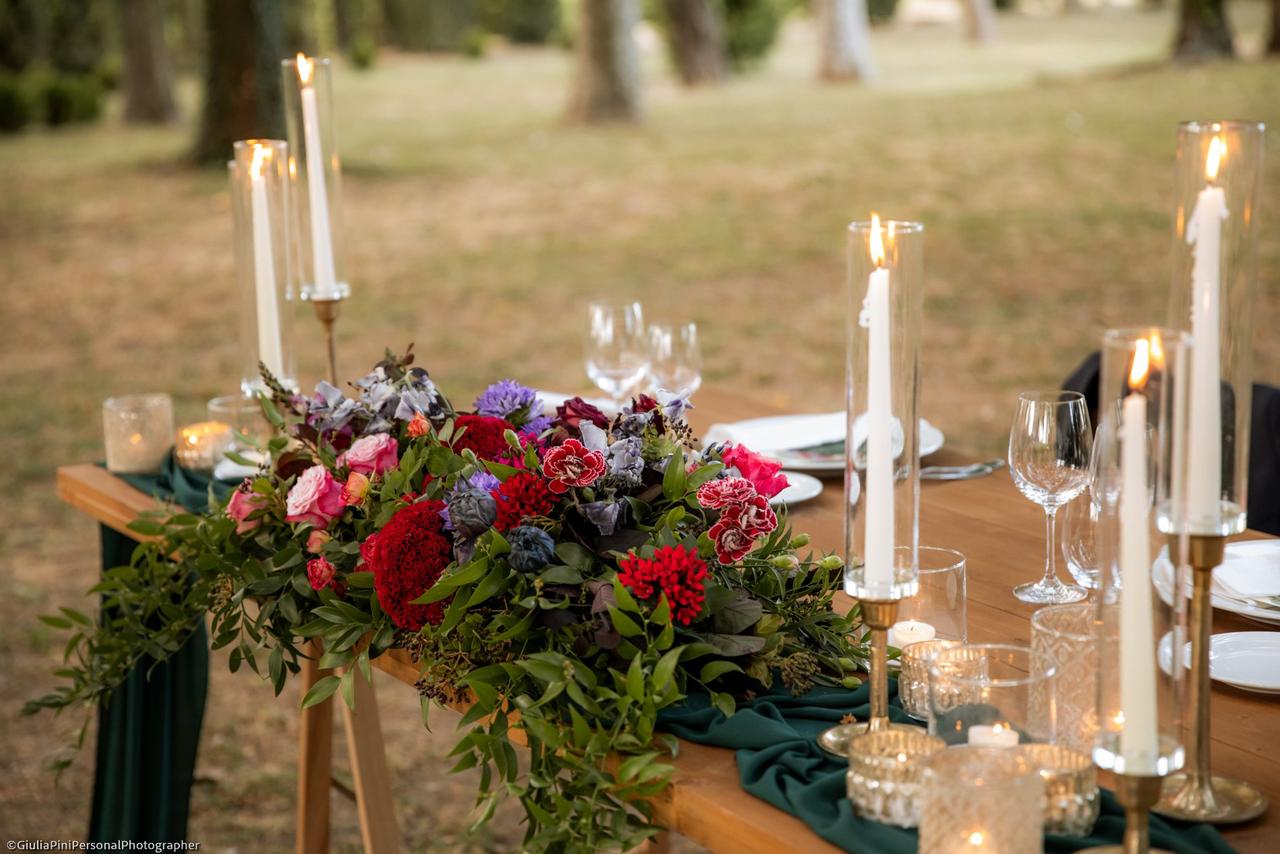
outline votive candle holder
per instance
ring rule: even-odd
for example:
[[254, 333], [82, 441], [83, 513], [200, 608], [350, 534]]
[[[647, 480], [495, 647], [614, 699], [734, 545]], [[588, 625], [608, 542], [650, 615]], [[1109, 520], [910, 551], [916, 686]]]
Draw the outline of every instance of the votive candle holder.
[[1043, 822], [1041, 807], [1043, 780], [1030, 764], [1015, 751], [984, 747], [957, 747], [932, 754], [924, 768], [920, 806], [919, 849], [920, 854], [972, 854], [979, 851], [994, 854], [1021, 854], [1042, 850]]
[[231, 439], [231, 430], [228, 424], [218, 421], [206, 421], [184, 426], [178, 430], [175, 445], [175, 456], [179, 465], [188, 469], [205, 472], [210, 471], [223, 456]]
[[864, 733], [851, 739], [849, 745], [849, 770], [847, 774], [847, 795], [858, 815], [879, 822], [907, 828], [914, 827], [919, 823], [919, 803], [924, 763], [930, 756], [946, 748], [945, 742], [918, 729], [908, 729]]
[[929, 732], [942, 738], [950, 745], [968, 745], [978, 747], [1013, 747], [1020, 743], [1054, 741], [1056, 722], [1054, 699], [1056, 668], [1054, 660], [1025, 646], [1014, 644], [966, 644], [938, 652], [930, 665], [929, 693], [930, 699]]
[[168, 394], [157, 393], [110, 397], [103, 404], [104, 439], [107, 469], [115, 473], [148, 474], [159, 472], [173, 443], [174, 423], [172, 400]]
[[945, 639], [962, 642], [967, 642], [966, 557], [955, 549], [924, 545], [917, 547], [918, 575], [918, 588], [915, 595], [903, 600], [899, 606], [897, 619], [889, 634], [889, 645], [902, 649], [914, 642], [936, 639]]
[[1018, 747], [1017, 752], [1037, 770], [1044, 783], [1042, 809], [1045, 832], [1071, 836], [1087, 836], [1092, 830], [1099, 814], [1100, 806], [1096, 769], [1089, 754], [1055, 744], [1025, 744]]
[[958, 646], [958, 641], [943, 639], [935, 639], [907, 645], [902, 651], [898, 687], [898, 697], [903, 710], [912, 718], [922, 721], [927, 721], [929, 717], [929, 669], [935, 656], [941, 651]]
[[1031, 649], [1053, 659], [1057, 669], [1053, 708], [1045, 706], [1043, 694], [1037, 697], [1040, 703], [1031, 709], [1032, 716], [1043, 721], [1053, 710], [1057, 717], [1056, 742], [1084, 754], [1091, 754], [1098, 728], [1096, 680], [1099, 663], [1098, 643], [1095, 625], [1097, 605], [1087, 602], [1046, 606], [1039, 609], [1031, 616]]

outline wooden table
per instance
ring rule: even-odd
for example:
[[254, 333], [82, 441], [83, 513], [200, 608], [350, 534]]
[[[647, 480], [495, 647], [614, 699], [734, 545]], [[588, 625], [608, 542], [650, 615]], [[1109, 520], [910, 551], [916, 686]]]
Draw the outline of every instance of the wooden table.
[[[1043, 511], [1017, 493], [1005, 471], [984, 478], [959, 482], [925, 482], [921, 503], [921, 544], [955, 547], [968, 557], [968, 632], [972, 642], [1028, 641], [1031, 607], [1018, 601], [1009, 592], [1016, 583], [1034, 579], [1043, 570], [1044, 532]], [[802, 822], [742, 791], [731, 751], [682, 742], [673, 785], [656, 802], [656, 817], [661, 824], [717, 852], [773, 854], [780, 852], [834, 852], [838, 850], [814, 835]], [[1242, 852], [1275, 852], [1280, 845], [1280, 702], [1213, 684], [1213, 768], [1257, 784], [1272, 801], [1270, 812], [1254, 822], [1222, 829], [1228, 841]], [[58, 469], [58, 491], [63, 500], [104, 524], [127, 533], [126, 525], [141, 511], [155, 506], [153, 500], [96, 466], [80, 465]], [[795, 508], [790, 517], [797, 530], [811, 533], [816, 548], [833, 551], [842, 547], [841, 484], [835, 479], [819, 498]], [[710, 389], [701, 391], [690, 420], [703, 432], [709, 423], [772, 414], [767, 407]], [[417, 679], [417, 666], [397, 650], [376, 660], [377, 667], [410, 685]], [[1215, 612], [1216, 631], [1256, 630], [1261, 627], [1232, 614]], [[395, 844], [369, 815], [374, 828], [365, 830], [366, 850], [392, 850]], [[381, 787], [386, 768], [381, 756], [371, 757], [366, 743], [366, 784]], [[928, 460], [929, 464], [968, 461], [954, 451], [943, 451]], [[324, 839], [301, 845], [306, 834], [300, 825], [300, 850], [322, 850], [327, 840], [327, 814]], [[358, 792], [362, 775], [355, 769]], [[362, 731], [348, 722], [349, 731]]]

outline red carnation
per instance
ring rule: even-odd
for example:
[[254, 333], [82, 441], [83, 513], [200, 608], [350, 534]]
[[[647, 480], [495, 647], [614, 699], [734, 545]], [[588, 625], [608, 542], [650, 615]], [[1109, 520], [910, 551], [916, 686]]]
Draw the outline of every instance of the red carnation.
[[717, 524], [726, 523], [730, 526], [741, 528], [750, 536], [757, 537], [772, 532], [777, 526], [777, 517], [765, 498], [757, 494], [747, 501], [733, 504], [725, 507]]
[[547, 516], [555, 506], [556, 500], [546, 480], [534, 473], [521, 472], [511, 476], [492, 492], [497, 502], [497, 514], [494, 526], [499, 532], [506, 532], [521, 525], [529, 517]]
[[727, 477], [709, 481], [700, 486], [697, 492], [697, 500], [701, 506], [711, 509], [719, 509], [731, 504], [746, 502], [759, 495], [750, 481], [742, 477]]
[[674, 620], [687, 626], [700, 616], [704, 602], [704, 581], [708, 573], [706, 563], [698, 557], [696, 551], [680, 545], [657, 548], [650, 559], [642, 558], [633, 553], [620, 561], [619, 582], [640, 599], [649, 599], [660, 593], [665, 594]]
[[556, 493], [565, 493], [571, 487], [585, 487], [591, 484], [604, 473], [606, 465], [604, 454], [596, 450], [588, 450], [578, 439], [568, 439], [561, 445], [547, 451], [543, 459], [543, 471], [551, 478], [550, 489]]
[[714, 540], [717, 559], [722, 565], [730, 565], [742, 559], [754, 546], [755, 538], [740, 527], [725, 524], [723, 519], [710, 529], [709, 534]]
[[505, 431], [514, 429], [510, 423], [498, 417], [465, 414], [457, 417], [454, 430], [466, 429], [462, 436], [454, 439], [452, 443], [455, 452], [460, 453], [465, 449], [470, 449], [480, 460], [497, 461], [504, 457], [510, 456], [512, 452], [504, 436]]
[[452, 543], [445, 534], [440, 514], [445, 504], [438, 500], [425, 500], [405, 507], [398, 511], [381, 531], [367, 539], [361, 546], [361, 554], [374, 573], [374, 584], [379, 603], [397, 626], [417, 632], [427, 622], [437, 626], [443, 619], [448, 600], [424, 605], [410, 603], [432, 587], [452, 561]]

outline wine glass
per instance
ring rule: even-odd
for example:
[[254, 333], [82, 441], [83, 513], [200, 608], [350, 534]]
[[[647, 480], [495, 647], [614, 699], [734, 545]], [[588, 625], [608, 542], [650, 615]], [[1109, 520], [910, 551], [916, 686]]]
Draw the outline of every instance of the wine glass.
[[1039, 604], [1057, 604], [1079, 601], [1088, 594], [1082, 586], [1065, 584], [1058, 579], [1056, 564], [1057, 550], [1055, 520], [1058, 508], [1080, 495], [1090, 484], [1092, 432], [1085, 398], [1081, 393], [1055, 390], [1020, 393], [1009, 441], [1008, 460], [1012, 479], [1024, 496], [1045, 508], [1046, 517], [1046, 559], [1043, 579], [1014, 587], [1014, 595], [1021, 601]]
[[637, 302], [594, 301], [588, 307], [588, 332], [584, 354], [586, 371], [593, 383], [612, 398], [616, 407], [620, 409], [628, 393], [644, 378], [648, 365], [648, 345], [641, 304]]
[[1096, 531], [1101, 510], [1103, 485], [1099, 472], [1101, 463], [1100, 458], [1107, 446], [1108, 434], [1106, 425], [1101, 425], [1095, 432], [1091, 454], [1089, 487], [1078, 496], [1064, 505], [1061, 511], [1063, 515], [1063, 529], [1062, 553], [1070, 575], [1079, 585], [1088, 589], [1096, 589], [1099, 585], [1099, 566], [1096, 544]]
[[650, 325], [649, 330], [650, 353], [648, 372], [649, 384], [654, 392], [664, 390], [675, 393], [682, 397], [689, 397], [701, 384], [702, 361], [695, 322], [675, 325]]

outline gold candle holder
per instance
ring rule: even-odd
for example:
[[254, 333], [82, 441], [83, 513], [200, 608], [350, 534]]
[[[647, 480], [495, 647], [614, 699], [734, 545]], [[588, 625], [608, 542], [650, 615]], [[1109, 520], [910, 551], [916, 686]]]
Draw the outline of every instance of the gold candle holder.
[[1212, 775], [1210, 765], [1210, 685], [1209, 656], [1212, 621], [1211, 587], [1213, 570], [1223, 562], [1225, 548], [1225, 536], [1191, 534], [1188, 557], [1194, 574], [1190, 614], [1190, 630], [1192, 653], [1189, 692], [1189, 704], [1194, 715], [1188, 741], [1188, 760], [1184, 771], [1164, 778], [1162, 795], [1153, 809], [1158, 814], [1182, 820], [1223, 824], [1243, 822], [1264, 814], [1268, 805], [1266, 797], [1255, 787], [1245, 781]]
[[343, 296], [340, 295], [322, 299], [311, 296], [308, 300], [313, 306], [317, 318], [322, 324], [326, 338], [329, 379], [332, 384], [337, 386], [339, 382], [336, 361], [336, 355], [335, 324], [339, 314], [339, 309]]
[[864, 722], [843, 723], [826, 730], [818, 736], [818, 744], [830, 754], [844, 758], [848, 756], [850, 740], [855, 736], [864, 733], [883, 732], [898, 729], [919, 730], [912, 725], [891, 723], [888, 713], [887, 680], [888, 629], [895, 623], [900, 600], [860, 600], [862, 623], [870, 630], [872, 645], [870, 662], [868, 667], [870, 684], [870, 718]]
[[1149, 843], [1149, 811], [1160, 799], [1162, 785], [1167, 778], [1156, 776], [1147, 776], [1116, 774], [1114, 778], [1116, 798], [1125, 809], [1126, 825], [1122, 844], [1092, 847], [1084, 850], [1081, 854], [1168, 854], [1161, 849], [1151, 850]]

